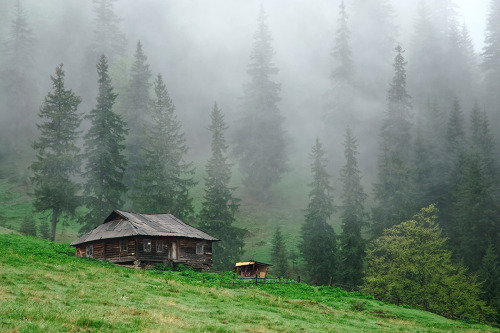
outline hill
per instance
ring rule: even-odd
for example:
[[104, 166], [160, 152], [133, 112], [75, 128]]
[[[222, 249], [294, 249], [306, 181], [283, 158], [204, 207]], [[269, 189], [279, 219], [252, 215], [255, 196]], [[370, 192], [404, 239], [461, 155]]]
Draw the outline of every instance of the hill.
[[201, 273], [187, 270], [178, 272], [154, 270], [148, 271], [133, 270], [98, 261], [74, 258], [74, 249], [65, 244], [58, 244], [35, 238], [11, 234], [0, 234], [0, 332], [277, 332], [365, 332], [369, 331], [390, 332], [500, 332], [492, 327], [449, 320], [427, 312], [392, 305], [377, 301], [358, 293], [350, 293], [331, 287], [314, 287], [301, 283], [230, 287], [231, 274], [226, 274], [226, 287], [219, 287], [221, 276], [216, 273]]

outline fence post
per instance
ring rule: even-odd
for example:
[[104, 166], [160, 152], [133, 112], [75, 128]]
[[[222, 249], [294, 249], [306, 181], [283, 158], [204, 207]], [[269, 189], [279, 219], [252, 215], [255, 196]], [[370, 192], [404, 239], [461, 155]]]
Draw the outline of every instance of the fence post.
[[333, 277], [330, 277], [328, 285], [331, 286], [332, 286], [332, 281]]
[[255, 279], [255, 283], [257, 286], [258, 282], [258, 275], [256, 272]]
[[267, 272], [266, 270], [265, 275], [263, 280], [263, 284], [267, 283], [266, 282]]
[[203, 276], [202, 279], [202, 283], [204, 286], [205, 280], [205, 276]]
[[297, 278], [297, 282], [300, 283], [300, 275], [298, 275]]
[[235, 273], [233, 273], [232, 284], [233, 288], [234, 287]]
[[220, 287], [222, 287], [223, 280], [224, 272], [222, 272], [221, 277], [220, 283]]

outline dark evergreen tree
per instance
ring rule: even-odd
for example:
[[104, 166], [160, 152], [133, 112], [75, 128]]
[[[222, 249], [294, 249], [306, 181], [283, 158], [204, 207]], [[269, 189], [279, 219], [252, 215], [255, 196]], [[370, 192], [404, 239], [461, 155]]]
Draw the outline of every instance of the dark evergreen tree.
[[21, 224], [20, 228], [20, 232], [26, 235], [33, 236], [37, 237], [37, 227], [33, 215], [27, 215], [23, 218], [23, 222]]
[[336, 63], [336, 65], [332, 73], [332, 79], [337, 83], [345, 83], [352, 84], [354, 77], [354, 69], [350, 44], [350, 31], [348, 25], [348, 16], [345, 5], [343, 0], [342, 0], [339, 9], [339, 16], [338, 20], [339, 26], [336, 33], [335, 45], [333, 50], [332, 55]]
[[226, 152], [228, 147], [225, 140], [224, 133], [227, 129], [224, 119], [224, 115], [215, 103], [213, 109], [210, 115], [211, 123], [209, 129], [212, 135], [211, 149], [212, 155], [206, 165], [205, 192], [202, 203], [202, 207], [199, 217], [199, 225], [201, 229], [217, 238], [222, 240], [213, 244], [213, 260], [214, 268], [218, 270], [231, 270], [235, 262], [238, 261], [243, 253], [245, 230], [238, 228], [233, 225], [235, 221], [235, 214], [238, 209], [238, 199], [233, 197], [233, 189], [229, 184], [231, 177], [231, 166], [227, 161]]
[[94, 4], [94, 23], [95, 25], [91, 48], [93, 53], [96, 58], [103, 54], [107, 56], [110, 62], [114, 62], [116, 58], [124, 55], [126, 50], [127, 40], [124, 34], [120, 30], [119, 26], [120, 18], [118, 18], [114, 11], [113, 4], [117, 0], [93, 0]]
[[254, 36], [253, 48], [250, 56], [251, 62], [247, 72], [252, 80], [244, 88], [243, 108], [242, 118], [236, 131], [234, 139], [235, 143], [234, 152], [238, 158], [240, 169], [244, 177], [243, 184], [261, 200], [266, 200], [269, 196], [269, 190], [272, 185], [278, 183], [283, 173], [287, 171], [286, 141], [283, 126], [284, 117], [282, 116], [278, 107], [280, 87], [278, 83], [271, 80], [271, 76], [276, 74], [278, 70], [272, 60], [274, 53], [271, 43], [272, 37], [267, 24], [263, 7], [261, 7], [258, 19], [258, 29]]
[[270, 254], [273, 274], [276, 277], [286, 277], [289, 270], [288, 258], [286, 246], [285, 241], [283, 235], [279, 226], [275, 230], [272, 241], [272, 246]]
[[364, 204], [367, 197], [363, 190], [361, 183], [361, 172], [358, 167], [357, 157], [358, 153], [357, 148], [357, 141], [351, 130], [347, 128], [345, 136], [344, 147], [344, 155], [346, 159], [346, 163], [340, 172], [340, 179], [343, 185], [342, 192], [342, 212], [341, 216], [342, 224], [342, 233], [340, 236], [340, 261], [339, 266], [341, 274], [339, 274], [340, 281], [344, 284], [352, 286], [360, 286], [361, 280], [365, 250], [365, 241], [361, 235], [362, 227], [366, 225], [366, 214], [364, 210]]
[[52, 212], [50, 239], [54, 242], [57, 223], [62, 215], [73, 215], [80, 202], [77, 196], [78, 186], [73, 180], [73, 176], [78, 174], [81, 163], [81, 159], [76, 142], [79, 134], [77, 130], [81, 122], [81, 116], [76, 112], [81, 99], [70, 90], [66, 89], [64, 83], [64, 72], [61, 65], [56, 68], [56, 77], [51, 77], [53, 89], [46, 97], [40, 109], [39, 116], [43, 122], [37, 126], [40, 131], [40, 138], [31, 145], [38, 155], [30, 167], [33, 172], [31, 179], [34, 189], [34, 207], [36, 212], [43, 212], [48, 210]]
[[8, 151], [11, 160], [18, 160], [24, 146], [28, 144], [28, 140], [33, 140], [36, 129], [34, 125], [36, 118], [36, 111], [37, 86], [33, 78], [36, 72], [35, 57], [36, 52], [35, 47], [36, 39], [32, 30], [29, 26], [26, 14], [20, 0], [17, 0], [15, 4], [15, 15], [11, 23], [10, 32], [4, 45], [5, 64], [2, 70], [1, 80], [7, 111], [4, 117], [0, 117], [0, 137], [5, 145], [9, 144]]
[[492, 123], [498, 126], [493, 131], [499, 131], [498, 124], [500, 124], [500, 96], [497, 91], [500, 91], [500, 62], [497, 60], [500, 59], [500, 0], [491, 0], [490, 5], [485, 33], [485, 37], [482, 55], [482, 66], [484, 77], [484, 81], [483, 90], [486, 96], [485, 103], [492, 117]]
[[140, 153], [141, 149], [147, 146], [144, 131], [145, 121], [148, 116], [148, 110], [151, 100], [149, 91], [151, 86], [150, 82], [151, 74], [145, 53], [143, 53], [141, 41], [138, 41], [135, 56], [135, 61], [131, 69], [131, 78], [130, 85], [127, 92], [124, 118], [128, 125], [129, 129], [129, 134], [127, 142], [127, 146], [128, 168], [126, 177], [128, 186], [133, 187], [133, 181], [142, 170], [143, 159]]
[[190, 163], [186, 163], [184, 158], [188, 150], [184, 133], [181, 130], [181, 125], [177, 119], [175, 112], [175, 107], [169, 95], [160, 73], [154, 83], [155, 97], [150, 108], [152, 123], [147, 129], [148, 147], [143, 151], [144, 167], [137, 178], [133, 199], [137, 210], [147, 213], [170, 213], [182, 220], [186, 220], [193, 212], [192, 199], [189, 194], [189, 190], [196, 184], [192, 176], [194, 172]]
[[482, 298], [486, 303], [486, 304], [494, 309], [496, 313], [490, 315], [488, 320], [500, 322], [500, 262], [492, 242], [490, 243], [487, 248], [484, 256], [482, 260], [479, 272], [479, 278], [482, 283], [482, 292], [483, 290]]
[[117, 95], [114, 93], [112, 83], [108, 71], [107, 59], [103, 54], [97, 66], [99, 92], [96, 105], [86, 117], [92, 125], [84, 137], [85, 157], [87, 161], [83, 175], [86, 180], [84, 188], [85, 198], [85, 203], [89, 211], [80, 221], [83, 225], [79, 232], [86, 233], [101, 223], [113, 210], [122, 208], [124, 195], [127, 187], [123, 184], [123, 177], [127, 162], [123, 153], [125, 136], [127, 132], [126, 125], [120, 116], [114, 112], [114, 106]]
[[486, 171], [492, 182], [495, 184], [497, 179], [497, 159], [495, 149], [494, 137], [491, 132], [488, 117], [486, 112], [481, 112], [477, 102], [472, 111], [470, 119], [470, 149], [479, 153], [480, 157], [486, 168]]
[[316, 142], [312, 149], [311, 156], [311, 169], [313, 181], [308, 185], [312, 188], [309, 194], [310, 201], [306, 210], [305, 221], [301, 228], [301, 237], [300, 250], [305, 263], [306, 270], [311, 280], [319, 284], [327, 284], [329, 279], [338, 275], [337, 268], [337, 252], [336, 236], [332, 226], [327, 223], [334, 211], [332, 191], [333, 189], [330, 184], [330, 176], [326, 170], [326, 162], [325, 153], [320, 142], [316, 138]]
[[406, 74], [405, 67], [406, 63], [402, 54], [404, 50], [398, 45], [395, 50], [397, 54], [394, 60], [394, 74], [387, 96], [388, 103], [386, 116], [381, 127], [381, 151], [378, 158], [378, 171], [377, 180], [374, 186], [375, 197], [377, 204], [373, 210], [373, 221], [372, 232], [375, 237], [380, 236], [385, 228], [388, 228], [412, 216], [415, 211], [414, 203], [415, 195], [412, 182], [411, 165], [412, 157], [411, 127], [411, 98], [406, 89]]

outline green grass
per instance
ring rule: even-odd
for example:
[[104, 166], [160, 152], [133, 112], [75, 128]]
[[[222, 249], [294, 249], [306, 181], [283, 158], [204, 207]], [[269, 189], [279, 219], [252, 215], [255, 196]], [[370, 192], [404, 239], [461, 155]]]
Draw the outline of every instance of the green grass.
[[[235, 288], [219, 286], [221, 275], [214, 273], [202, 273], [191, 271], [140, 271], [114, 266], [106, 262], [74, 258], [74, 250], [66, 245], [13, 234], [0, 234], [0, 332], [341, 332], [500, 332], [490, 327], [452, 321], [427, 312], [395, 306], [376, 301], [358, 293], [349, 293], [332, 287], [314, 287], [301, 283], [292, 283], [288, 285], [264, 285]], [[226, 273], [226, 283], [233, 277]]]

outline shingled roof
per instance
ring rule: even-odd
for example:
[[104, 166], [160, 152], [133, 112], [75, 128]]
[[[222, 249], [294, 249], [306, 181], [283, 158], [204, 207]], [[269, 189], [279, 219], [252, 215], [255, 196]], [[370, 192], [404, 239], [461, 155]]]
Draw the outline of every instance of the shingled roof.
[[218, 241], [218, 239], [209, 235], [202, 231], [186, 224], [171, 214], [158, 214], [154, 215], [133, 213], [115, 210], [105, 219], [104, 223], [98, 226], [71, 243], [70, 245], [74, 246], [83, 243], [105, 239], [117, 238], [133, 236], [160, 236], [183, 237], [214, 241]]

